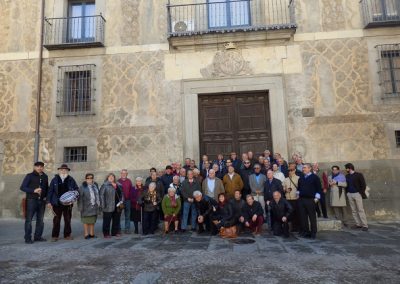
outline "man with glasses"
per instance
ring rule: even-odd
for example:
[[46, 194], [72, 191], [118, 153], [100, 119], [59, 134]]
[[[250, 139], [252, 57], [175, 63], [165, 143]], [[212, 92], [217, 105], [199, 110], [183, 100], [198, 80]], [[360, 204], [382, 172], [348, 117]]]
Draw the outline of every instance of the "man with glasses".
[[249, 183], [251, 191], [251, 195], [253, 196], [254, 200], [260, 202], [261, 205], [263, 209], [263, 212], [265, 212], [264, 188], [264, 185], [267, 179], [265, 175], [261, 173], [261, 168], [260, 164], [256, 163], [254, 166], [254, 173], [250, 175], [249, 179]]
[[248, 160], [244, 160], [243, 164], [244, 166], [240, 171], [240, 175], [242, 179], [244, 185], [242, 190], [242, 194], [244, 197], [251, 193], [251, 191], [249, 183], [249, 176], [253, 173], [253, 169], [251, 163], [251, 161], [247, 159]]

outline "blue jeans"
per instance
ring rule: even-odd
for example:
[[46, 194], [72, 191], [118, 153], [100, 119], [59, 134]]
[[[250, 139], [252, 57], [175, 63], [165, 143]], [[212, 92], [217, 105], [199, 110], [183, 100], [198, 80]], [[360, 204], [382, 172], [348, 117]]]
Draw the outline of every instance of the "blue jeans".
[[181, 228], [184, 230], [188, 229], [187, 228], [189, 213], [190, 210], [191, 212], [191, 226], [192, 230], [195, 229], [196, 229], [197, 219], [197, 212], [194, 204], [189, 202], [184, 202], [183, 205], [183, 215]]
[[130, 223], [131, 207], [131, 201], [129, 200], [125, 200], [124, 203], [124, 208], [125, 224], [125, 228], [124, 226], [125, 231], [129, 231], [130, 229]]
[[32, 220], [34, 215], [36, 214], [36, 224], [34, 236], [34, 239], [39, 239], [42, 237], [44, 226], [43, 217], [44, 219], [45, 206], [45, 202], [40, 200], [34, 199], [27, 199], [26, 202], [26, 208], [25, 231], [25, 240], [31, 240], [32, 238]]

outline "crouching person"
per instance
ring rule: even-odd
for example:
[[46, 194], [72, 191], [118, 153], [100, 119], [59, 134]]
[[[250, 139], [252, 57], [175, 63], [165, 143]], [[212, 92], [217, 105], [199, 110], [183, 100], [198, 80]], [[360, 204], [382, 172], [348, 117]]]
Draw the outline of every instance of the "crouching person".
[[154, 234], [157, 228], [158, 222], [158, 212], [157, 212], [159, 204], [161, 200], [159, 193], [156, 190], [157, 185], [155, 182], [151, 182], [148, 187], [148, 189], [144, 191], [141, 195], [139, 203], [143, 205], [143, 234], [146, 235], [150, 234]]
[[214, 199], [209, 198], [205, 198], [200, 191], [196, 191], [193, 193], [194, 201], [194, 205], [197, 212], [197, 219], [198, 231], [196, 231], [200, 234], [205, 232], [206, 231], [211, 231], [211, 214], [213, 211], [213, 207], [212, 200]]
[[[227, 200], [224, 193], [220, 193], [218, 196], [218, 205], [214, 208], [214, 212], [212, 214], [212, 223], [220, 233], [220, 236], [224, 238], [237, 238], [236, 218], [234, 209], [232, 204], [229, 202]], [[212, 232], [213, 233], [215, 232], [215, 228]]]
[[257, 201], [255, 201], [253, 196], [251, 195], [247, 195], [246, 198], [246, 203], [243, 208], [243, 216], [245, 227], [250, 229], [255, 235], [260, 235], [262, 230], [262, 226], [264, 222], [264, 216], [263, 218], [264, 213], [261, 204]]
[[168, 234], [171, 223], [174, 223], [174, 232], [177, 233], [179, 232], [178, 228], [179, 222], [179, 218], [178, 218], [181, 207], [181, 202], [180, 197], [176, 194], [176, 190], [172, 183], [168, 189], [168, 193], [164, 197], [162, 201], [162, 208], [164, 215], [164, 230], [165, 234]]
[[283, 235], [287, 239], [289, 236], [289, 227], [288, 222], [289, 218], [293, 211], [293, 209], [291, 205], [286, 199], [282, 198], [281, 193], [276, 190], [273, 194], [273, 200], [270, 205], [271, 207], [271, 215], [273, 234], [279, 236]]

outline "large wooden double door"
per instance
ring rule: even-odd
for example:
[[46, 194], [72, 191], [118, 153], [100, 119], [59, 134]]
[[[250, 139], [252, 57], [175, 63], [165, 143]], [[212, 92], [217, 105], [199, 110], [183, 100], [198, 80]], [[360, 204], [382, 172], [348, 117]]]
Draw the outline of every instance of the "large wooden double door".
[[242, 153], [249, 151], [253, 151], [257, 155], [261, 154], [265, 149], [272, 150], [272, 144], [268, 91], [263, 92], [230, 93], [199, 95], [199, 121], [200, 151], [201, 155], [207, 154], [213, 161], [218, 153], [222, 153], [227, 158], [231, 152], [236, 152], [238, 156]]

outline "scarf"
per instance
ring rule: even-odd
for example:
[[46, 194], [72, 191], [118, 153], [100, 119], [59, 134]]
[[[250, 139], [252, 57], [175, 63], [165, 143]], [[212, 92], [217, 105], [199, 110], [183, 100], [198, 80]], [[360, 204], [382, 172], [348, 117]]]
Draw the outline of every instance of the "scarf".
[[[344, 175], [340, 173], [336, 174], [338, 175], [332, 175], [332, 179], [339, 183], [340, 182], [346, 182], [346, 179]], [[339, 199], [341, 198], [343, 191], [343, 187], [339, 186], [338, 185], [339, 191]]]
[[97, 189], [94, 184], [90, 184], [92, 185], [88, 185], [90, 196], [90, 204], [94, 207], [95, 205], [100, 206], [100, 203], [98, 198], [96, 198], [96, 194], [95, 190], [97, 190]]
[[177, 207], [176, 196], [176, 195], [172, 196], [173, 197], [170, 196], [171, 207], [173, 208], [176, 208]]
[[152, 203], [156, 202], [156, 191], [150, 192], [149, 190], [149, 195], [148, 197], [151, 202]]

